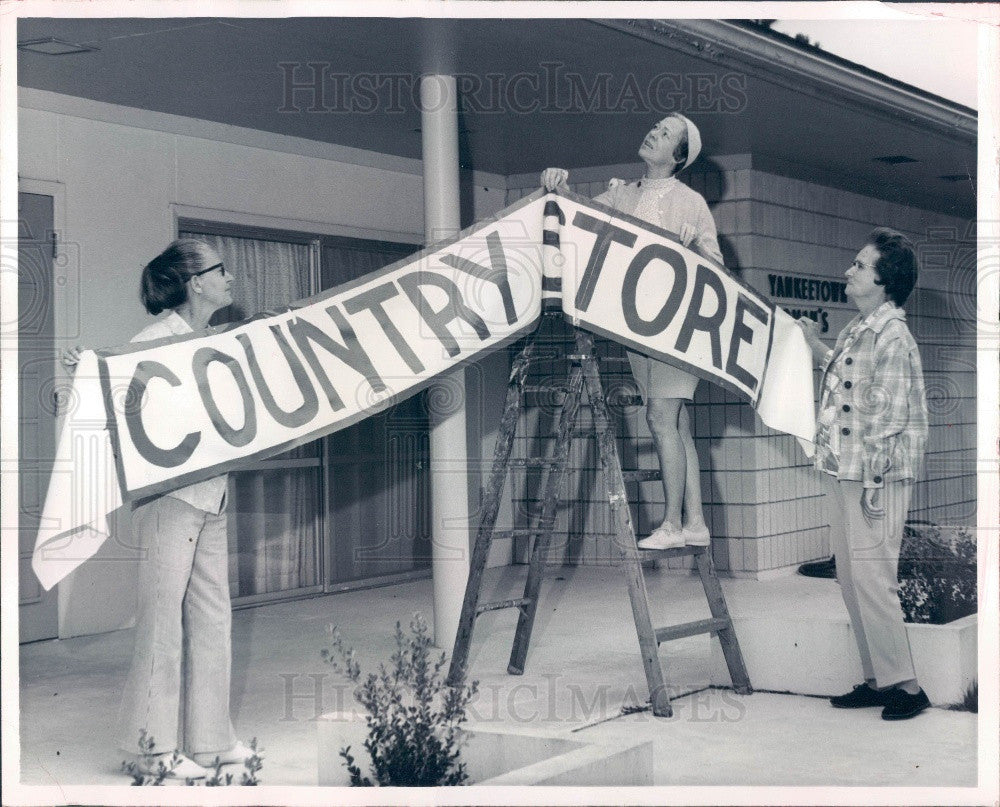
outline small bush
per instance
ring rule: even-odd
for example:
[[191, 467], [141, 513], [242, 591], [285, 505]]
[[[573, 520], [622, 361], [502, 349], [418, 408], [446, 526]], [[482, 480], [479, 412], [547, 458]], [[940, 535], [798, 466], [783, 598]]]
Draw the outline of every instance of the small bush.
[[976, 538], [965, 528], [945, 529], [944, 533], [937, 525], [909, 521], [905, 528], [898, 569], [899, 595], [906, 622], [916, 623], [945, 624], [977, 611]]
[[478, 688], [477, 682], [448, 684], [443, 673], [446, 657], [444, 653], [433, 664], [430, 657], [431, 642], [426, 621], [417, 613], [410, 623], [410, 637], [405, 636], [398, 621], [396, 625], [396, 651], [392, 654], [390, 667], [380, 663], [377, 673], [369, 673], [364, 680], [353, 650], [345, 646], [338, 631], [334, 630], [332, 650], [323, 649], [321, 657], [338, 672], [358, 685], [353, 695], [365, 709], [368, 734], [364, 747], [370, 758], [374, 781], [363, 773], [349, 747], [341, 750], [353, 786], [435, 786], [464, 784], [468, 777], [464, 763], [460, 763], [461, 725], [466, 719], [465, 709]]
[[978, 713], [978, 682], [973, 682], [965, 693], [962, 701], [950, 707], [952, 710], [961, 711], [966, 711], [974, 713]]

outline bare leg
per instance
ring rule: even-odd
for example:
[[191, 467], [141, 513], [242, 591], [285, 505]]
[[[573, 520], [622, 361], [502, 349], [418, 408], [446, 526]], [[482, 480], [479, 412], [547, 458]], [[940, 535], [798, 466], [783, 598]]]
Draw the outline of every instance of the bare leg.
[[647, 401], [647, 420], [658, 456], [666, 506], [662, 527], [670, 531], [680, 531], [682, 523], [682, 509], [685, 493], [688, 461], [686, 449], [679, 428], [680, 414], [683, 408], [683, 400], [673, 398], [654, 398]]
[[686, 456], [686, 480], [683, 499], [685, 518], [684, 526], [691, 528], [699, 529], [705, 526], [700, 485], [700, 470], [699, 461], [691, 431], [689, 414], [687, 408], [681, 403], [679, 421], [679, 432]]

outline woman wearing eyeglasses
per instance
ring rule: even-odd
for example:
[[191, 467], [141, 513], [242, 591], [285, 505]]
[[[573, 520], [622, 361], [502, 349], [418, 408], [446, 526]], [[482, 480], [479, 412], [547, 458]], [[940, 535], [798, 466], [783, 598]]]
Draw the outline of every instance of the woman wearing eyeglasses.
[[865, 678], [851, 693], [831, 698], [832, 705], [839, 708], [882, 707], [882, 719], [897, 720], [914, 717], [930, 704], [917, 682], [898, 594], [897, 569], [906, 515], [927, 442], [928, 420], [921, 360], [902, 307], [917, 281], [917, 264], [912, 243], [903, 234], [881, 227], [873, 232], [847, 271], [846, 295], [860, 313], [842, 330], [832, 351], [819, 340], [817, 323], [804, 319], [798, 320], [815, 357], [824, 369], [817, 425], [815, 465], [823, 473], [831, 522], [831, 545], [837, 560], [837, 576], [853, 628]]
[[[138, 601], [133, 659], [120, 704], [116, 739], [121, 749], [136, 754], [142, 771], [154, 773], [162, 762], [168, 766], [175, 748], [184, 752], [172, 773], [176, 778], [203, 778], [217, 756], [223, 764], [242, 763], [252, 752], [235, 737], [229, 711], [231, 653], [231, 607], [229, 593], [226, 500], [227, 476], [222, 475], [134, 503], [132, 519], [134, 537], [143, 551], [139, 564]], [[232, 303], [231, 278], [215, 249], [196, 239], [178, 239], [142, 269], [140, 297], [149, 314], [169, 313], [141, 331], [132, 341], [143, 342], [205, 330], [213, 313]], [[141, 731], [155, 742], [154, 754], [146, 754], [139, 745]], [[79, 360], [79, 347], [65, 352], [62, 362], [71, 367]]]

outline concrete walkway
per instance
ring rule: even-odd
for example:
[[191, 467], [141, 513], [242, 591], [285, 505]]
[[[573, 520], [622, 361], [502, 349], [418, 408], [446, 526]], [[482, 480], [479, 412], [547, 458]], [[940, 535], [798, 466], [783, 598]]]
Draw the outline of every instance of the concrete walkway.
[[[473, 723], [501, 724], [515, 732], [522, 726], [580, 740], [651, 739], [655, 748], [654, 783], [666, 785], [762, 785], [975, 786], [977, 715], [932, 708], [914, 720], [891, 724], [881, 720], [877, 710], [839, 711], [820, 698], [758, 692], [744, 698], [727, 689], [710, 688], [710, 641], [705, 635], [670, 643], [662, 652], [676, 697], [672, 719], [656, 718], [642, 709], [647, 693], [624, 580], [618, 568], [564, 568], [545, 583], [525, 676], [505, 674], [517, 614], [497, 611], [479, 619], [470, 659], [472, 677], [481, 683], [471, 716]], [[346, 643], [355, 647], [364, 671], [389, 658], [397, 619], [406, 626], [415, 611], [430, 616], [431, 582], [422, 581], [234, 612], [233, 715], [240, 737], [256, 736], [265, 750], [264, 785], [316, 785], [316, 715], [351, 704], [350, 688], [319, 657], [328, 642], [327, 625], [338, 624]], [[132, 647], [131, 630], [90, 637], [38, 643], [21, 647], [21, 768], [23, 784], [128, 784], [118, 767], [123, 756], [110, 745], [114, 718]], [[733, 613], [825, 613], [842, 606], [835, 582], [791, 577], [772, 581], [723, 580]], [[698, 579], [656, 569], [646, 574], [656, 624], [667, 624], [709, 615]], [[523, 583], [524, 567], [508, 567], [488, 572], [486, 596], [512, 596]]]

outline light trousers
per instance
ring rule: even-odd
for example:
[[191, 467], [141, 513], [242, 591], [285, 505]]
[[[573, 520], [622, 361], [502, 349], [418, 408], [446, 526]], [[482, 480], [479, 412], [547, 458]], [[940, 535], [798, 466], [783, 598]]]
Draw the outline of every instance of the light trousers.
[[884, 516], [869, 523], [864, 517], [861, 505], [862, 483], [858, 481], [841, 481], [823, 473], [831, 530], [831, 547], [836, 557], [837, 577], [859, 649], [865, 679], [881, 689], [916, 678], [898, 593], [897, 571], [904, 527], [913, 485], [903, 482], [887, 482], [882, 492]]
[[231, 607], [229, 593], [226, 515], [208, 513], [172, 496], [161, 496], [137, 507], [132, 515], [134, 533], [145, 554], [139, 564], [139, 598], [133, 659], [120, 704], [117, 733], [118, 746], [128, 752], [139, 753], [139, 730], [145, 730], [155, 743], [154, 754], [182, 750], [188, 754], [220, 752], [230, 749], [236, 741], [229, 713], [231, 656]]

